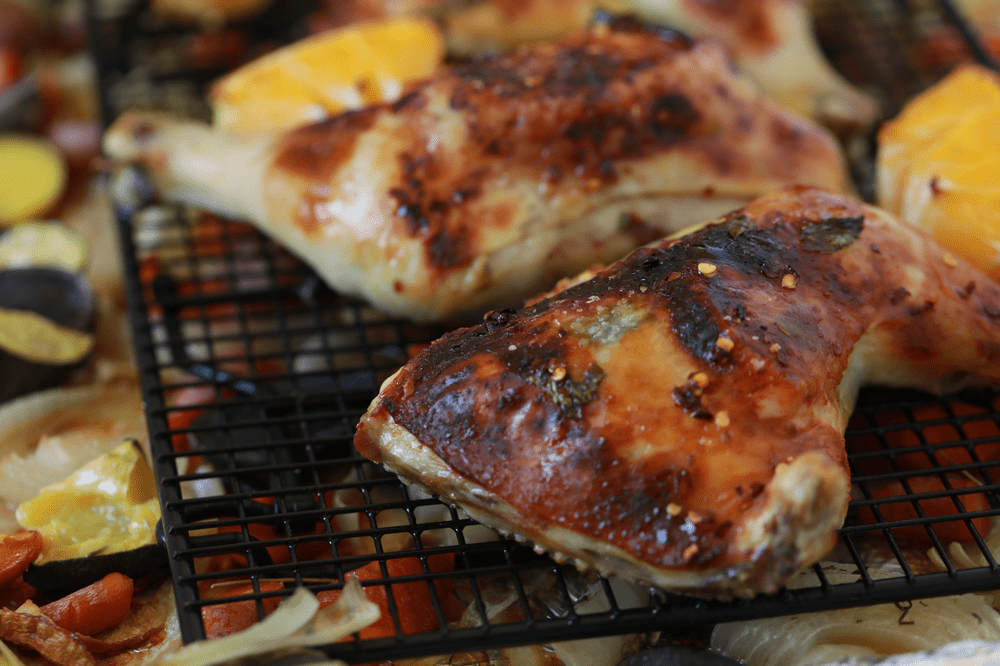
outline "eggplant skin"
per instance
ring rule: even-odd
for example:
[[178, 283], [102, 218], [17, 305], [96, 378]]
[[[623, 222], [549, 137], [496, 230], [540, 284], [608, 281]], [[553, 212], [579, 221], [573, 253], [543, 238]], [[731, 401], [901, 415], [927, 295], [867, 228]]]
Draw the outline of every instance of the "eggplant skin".
[[35, 392], [61, 385], [75, 371], [84, 366], [90, 355], [77, 362], [70, 364], [47, 364], [23, 358], [0, 348], [0, 404]]
[[110, 573], [115, 572], [126, 575], [134, 579], [146, 577], [168, 569], [168, 559], [165, 547], [156, 543], [151, 543], [129, 550], [106, 554], [96, 554], [83, 557], [52, 561], [41, 564], [32, 564], [23, 575], [24, 582], [44, 592], [64, 592], [75, 591], [100, 580]]
[[83, 274], [47, 267], [0, 269], [0, 402], [5, 402], [21, 396], [61, 384], [75, 371], [84, 366], [90, 358], [94, 347], [95, 297], [90, 283]]

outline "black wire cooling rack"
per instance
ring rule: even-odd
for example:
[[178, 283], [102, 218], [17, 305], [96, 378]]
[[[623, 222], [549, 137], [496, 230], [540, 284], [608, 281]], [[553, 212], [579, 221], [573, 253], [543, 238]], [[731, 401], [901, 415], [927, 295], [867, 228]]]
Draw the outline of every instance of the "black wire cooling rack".
[[[994, 554], [1000, 542], [989, 529], [1000, 513], [1000, 396], [990, 392], [938, 398], [901, 391], [864, 390], [847, 434], [855, 497], [832, 558], [858, 570], [857, 582], [833, 585], [817, 565], [817, 584], [751, 600], [721, 603], [671, 595], [576, 573], [510, 540], [500, 540], [460, 512], [406, 488], [352, 450], [353, 428], [386, 377], [443, 331], [385, 317], [359, 302], [336, 295], [292, 256], [244, 223], [141, 199], [122, 200], [118, 209], [128, 302], [163, 511], [162, 524], [185, 641], [199, 640], [215, 630], [215, 615], [242, 611], [260, 618], [297, 584], [335, 597], [348, 571], [355, 571], [388, 614], [378, 631], [325, 647], [327, 653], [355, 663], [440, 654], [479, 654], [512, 646], [644, 632], [688, 635], [721, 622], [1000, 588], [1000, 574]], [[310, 2], [275, 3], [284, 10], [225, 30], [208, 42], [191, 28], [159, 21], [141, 2], [121, 4], [114, 13], [88, 5], [105, 121], [130, 106], [155, 106], [200, 116], [208, 113], [199, 90], [216, 75], [273, 45], [300, 36]], [[879, 97], [887, 117], [963, 59], [988, 57], [948, 6], [936, 3], [815, 1], [817, 35], [831, 60], [848, 77]], [[862, 193], [870, 166], [862, 154], [855, 162]]]

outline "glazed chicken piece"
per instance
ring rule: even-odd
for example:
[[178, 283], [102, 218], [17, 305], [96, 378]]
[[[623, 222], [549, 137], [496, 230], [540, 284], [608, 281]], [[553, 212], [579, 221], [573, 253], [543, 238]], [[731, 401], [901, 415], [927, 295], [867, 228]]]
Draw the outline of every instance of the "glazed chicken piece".
[[847, 511], [850, 483], [843, 434], [861, 384], [909, 387], [939, 393], [1000, 380], [1000, 287], [922, 235], [880, 210], [816, 188], [789, 188], [759, 199], [682, 238], [646, 246], [593, 277], [518, 311], [493, 312], [479, 325], [446, 334], [387, 380], [358, 427], [354, 443], [360, 452], [410, 482], [461, 507], [482, 523], [531, 543], [563, 561], [678, 592], [723, 598], [774, 592], [799, 568], [818, 561], [832, 546]]
[[603, 25], [556, 43], [456, 66], [418, 84], [398, 102], [369, 107], [277, 136], [234, 138], [197, 123], [140, 113], [124, 115], [105, 135], [105, 152], [114, 159], [143, 165], [166, 197], [249, 220], [313, 266], [336, 291], [362, 296], [383, 311], [421, 321], [481, 316], [489, 308], [515, 303], [594, 263], [614, 261], [643, 243], [732, 209], [764, 192], [789, 183], [813, 183], [844, 191], [850, 188], [838, 146], [829, 133], [775, 105], [730, 70], [722, 50], [712, 42], [698, 42], [624, 22], [613, 29]]
[[327, 15], [332, 26], [381, 17], [420, 14], [436, 17], [444, 29], [451, 53], [462, 56], [510, 50], [521, 44], [543, 42], [583, 28], [601, 10], [627, 14], [682, 30], [695, 37], [709, 37], [721, 40], [741, 70], [772, 97], [793, 110], [839, 128], [870, 127], [879, 112], [875, 100], [848, 82], [830, 66], [814, 37], [807, 0], [528, 0], [513, 2], [508, 0], [331, 0]]
[[869, 127], [875, 122], [879, 111], [876, 100], [847, 81], [826, 60], [813, 34], [808, 0], [644, 0], [628, 0], [636, 14], [647, 20], [668, 23], [697, 36], [711, 36], [722, 41], [741, 70], [784, 106], [838, 128]]

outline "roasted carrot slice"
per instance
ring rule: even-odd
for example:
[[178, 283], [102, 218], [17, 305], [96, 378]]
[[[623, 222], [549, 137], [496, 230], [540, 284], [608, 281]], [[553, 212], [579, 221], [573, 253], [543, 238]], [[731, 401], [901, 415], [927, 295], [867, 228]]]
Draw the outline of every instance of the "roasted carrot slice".
[[[204, 606], [201, 610], [206, 637], [210, 639], [228, 635], [247, 629], [259, 620], [257, 606], [255, 600], [242, 600]], [[226, 597], [253, 594], [254, 590], [251, 582], [232, 584], [207, 592], [202, 596]], [[260, 592], [271, 592], [283, 589], [283, 583], [276, 581], [259, 581]], [[279, 604], [281, 597], [267, 597], [262, 600], [265, 614], [273, 612]]]
[[[955, 521], [935, 522], [933, 528], [938, 537], [946, 542], [972, 540], [972, 536], [952, 498], [947, 497], [921, 499], [917, 502], [926, 517], [955, 516]], [[903, 498], [908, 495], [899, 480], [879, 485], [872, 493], [873, 498], [886, 500], [897, 497], [899, 501], [886, 502], [879, 504], [879, 511], [884, 521], [891, 522], [915, 519], [919, 517], [911, 501]], [[914, 494], [944, 491], [946, 486], [938, 476], [922, 476], [908, 479], [908, 483]], [[989, 509], [989, 503], [984, 493], [961, 494], [959, 498], [966, 512], [976, 512]], [[929, 541], [929, 534], [921, 524], [892, 528], [892, 535], [903, 538]], [[991, 520], [988, 516], [971, 519], [978, 533], [985, 538], [990, 532]], [[978, 484], [964, 477], [948, 477], [949, 485], [955, 489], [975, 488]], [[865, 524], [875, 524], [875, 518], [871, 507], [861, 507], [858, 515], [859, 521]]]
[[[980, 439], [992, 438], [994, 440], [974, 446], [977, 457], [982, 460], [996, 460], [1000, 451], [1000, 431], [995, 422], [985, 416], [988, 411], [975, 405], [954, 400], [950, 405], [952, 413], [960, 417], [965, 416], [984, 415], [983, 419], [968, 420], [963, 427], [964, 435], [969, 438]], [[954, 447], [938, 447], [935, 454], [940, 465], [963, 465], [972, 464], [973, 460], [967, 447], [963, 445], [964, 439], [962, 434], [953, 426], [946, 424], [922, 427], [923, 439], [929, 444], [955, 443]], [[941, 405], [929, 404], [917, 407], [914, 411], [914, 419], [918, 422], [947, 418], [949, 415]], [[920, 442], [913, 432], [902, 430], [887, 433], [886, 438], [891, 447], [896, 448], [919, 446]], [[933, 466], [932, 461], [923, 453], [901, 454], [897, 459], [903, 469], [926, 469]]]
[[120, 573], [113, 572], [96, 582], [58, 600], [42, 606], [41, 611], [60, 627], [79, 634], [92, 635], [116, 626], [123, 620], [130, 611], [134, 585], [132, 579]]
[[[412, 634], [430, 632], [439, 628], [438, 619], [427, 583], [421, 580], [401, 583], [392, 583], [391, 587], [402, 634]], [[361, 639], [395, 636], [396, 631], [390, 611], [386, 586], [374, 585], [363, 588], [368, 599], [380, 607], [381, 615], [378, 621], [359, 631]], [[385, 560], [389, 578], [423, 575], [424, 571], [418, 557], [405, 557]], [[375, 580], [384, 577], [377, 561], [352, 571], [347, 575], [357, 577], [360, 581]], [[341, 594], [340, 590], [319, 591], [316, 595], [321, 608], [337, 601]], [[440, 559], [429, 559], [429, 567], [433, 572], [453, 568], [453, 559], [448, 555], [447, 561]]]
[[20, 577], [4, 585], [0, 585], [0, 608], [5, 608], [11, 610], [16, 610], [27, 601], [38, 597], [38, 590], [32, 586], [26, 583]]
[[4, 585], [18, 579], [38, 556], [42, 548], [43, 543], [41, 535], [37, 531], [21, 530], [13, 533], [0, 536], [0, 585]]
[[[941, 404], [933, 403], [914, 407], [911, 418], [899, 410], [886, 411], [875, 415], [875, 425], [882, 426], [916, 424], [937, 420], [948, 420], [952, 415], [956, 417], [983, 416], [966, 420], [960, 432], [955, 426], [945, 423], [920, 427], [922, 440], [914, 429], [889, 430], [884, 434], [885, 442], [890, 449], [914, 448], [911, 452], [899, 453], [894, 456], [896, 465], [903, 470], [929, 469], [936, 466], [968, 465], [974, 463], [967, 439], [984, 440], [971, 447], [979, 461], [997, 460], [1000, 464], [1000, 427], [990, 418], [987, 410], [977, 405], [960, 401], [950, 401], [948, 410]], [[856, 464], [858, 472], [864, 475], [890, 473], [895, 469], [887, 456], [859, 459]], [[874, 435], [851, 437], [850, 449], [855, 452], [882, 451], [883, 447]], [[929, 445], [954, 444], [953, 446], [933, 446], [934, 452], [919, 450], [925, 442]], [[855, 419], [850, 423], [853, 428], [867, 425]]]

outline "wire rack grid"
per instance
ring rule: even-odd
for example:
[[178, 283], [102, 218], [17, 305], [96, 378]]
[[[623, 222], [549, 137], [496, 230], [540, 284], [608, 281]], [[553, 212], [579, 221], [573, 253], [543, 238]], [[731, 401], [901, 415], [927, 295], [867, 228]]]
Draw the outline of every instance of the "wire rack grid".
[[[814, 566], [809, 584], [757, 599], [723, 602], [676, 596], [571, 571], [511, 540], [499, 539], [462, 513], [408, 488], [352, 449], [353, 428], [382, 383], [409, 357], [444, 331], [382, 316], [363, 303], [335, 294], [292, 256], [245, 224], [147, 198], [120, 204], [118, 212], [128, 303], [163, 512], [162, 523], [184, 638], [190, 642], [212, 634], [215, 614], [241, 606], [261, 618], [300, 584], [331, 601], [352, 570], [387, 613], [379, 632], [323, 647], [326, 653], [354, 663], [460, 653], [470, 662], [492, 650], [602, 636], [659, 631], [679, 635], [730, 621], [1000, 588], [997, 541], [1000, 402], [990, 391], [937, 398], [911, 392], [864, 390], [847, 435], [855, 498], [833, 557], [856, 574], [854, 582], [833, 584], [823, 566]], [[200, 90], [218, 73], [302, 32], [302, 25], [284, 15], [234, 27], [212, 57], [191, 58], [193, 28], [162, 22], [140, 2], [113, 16], [103, 15], [90, 1], [89, 14], [105, 120], [132, 106], [155, 106], [198, 116], [207, 113]], [[978, 47], [939, 2], [815, 2], [817, 36], [837, 69], [879, 97], [887, 116], [961, 60], [976, 57]], [[861, 192], [869, 191], [870, 155], [855, 160]], [[313, 5], [304, 1], [295, 10], [305, 16]]]

